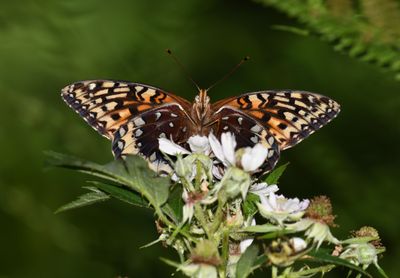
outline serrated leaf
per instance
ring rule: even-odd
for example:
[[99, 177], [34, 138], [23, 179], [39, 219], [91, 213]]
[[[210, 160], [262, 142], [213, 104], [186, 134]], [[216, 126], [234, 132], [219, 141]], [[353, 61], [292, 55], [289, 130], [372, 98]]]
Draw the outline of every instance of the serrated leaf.
[[91, 192], [84, 194], [80, 196], [75, 200], [57, 209], [55, 213], [57, 213], [72, 209], [78, 208], [90, 205], [110, 199], [110, 197], [105, 193], [101, 191], [94, 191], [96, 192]]
[[318, 248], [320, 249], [315, 249], [310, 251], [307, 255], [308, 255], [307, 258], [301, 260], [307, 261], [320, 262], [321, 262], [338, 265], [346, 267], [350, 269], [352, 269], [367, 276], [372, 278], [372, 275], [371, 275], [363, 269], [347, 261], [336, 256], [334, 256], [330, 255], [331, 250], [322, 248]]
[[90, 183], [97, 188], [102, 191], [106, 193], [110, 196], [117, 199], [125, 202], [129, 204], [141, 207], [149, 207], [149, 204], [137, 193], [126, 188], [122, 187], [119, 185], [113, 185], [99, 182], [95, 181], [91, 181]]
[[257, 213], [258, 209], [256, 203], [259, 202], [260, 202], [259, 196], [255, 194], [251, 193], [249, 193], [246, 198], [242, 205], [243, 209], [244, 216], [247, 218], [252, 217]]
[[269, 185], [273, 184], [277, 184], [279, 180], [279, 179], [283, 173], [286, 169], [289, 164], [290, 163], [286, 163], [286, 164], [280, 166], [275, 169], [269, 174], [265, 180], [265, 182]]
[[58, 167], [72, 169], [108, 180], [128, 187], [134, 190], [144, 196], [148, 200], [151, 205], [157, 209], [167, 201], [169, 192], [169, 187], [170, 183], [168, 178], [156, 177], [155, 173], [149, 169], [146, 161], [141, 157], [134, 155], [130, 155], [125, 158], [125, 160], [116, 160], [104, 165], [97, 164], [92, 162], [85, 161], [74, 157], [53, 152], [47, 152], [48, 159], [46, 164]]
[[245, 251], [241, 256], [236, 266], [236, 277], [239, 278], [244, 278], [248, 277], [251, 273], [253, 269], [254, 262], [256, 261], [259, 251], [259, 247], [255, 244], [251, 244]]

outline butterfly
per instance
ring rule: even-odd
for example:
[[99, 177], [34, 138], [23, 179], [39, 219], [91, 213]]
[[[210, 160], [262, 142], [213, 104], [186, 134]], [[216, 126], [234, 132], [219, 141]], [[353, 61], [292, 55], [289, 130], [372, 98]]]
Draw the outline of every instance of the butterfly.
[[211, 132], [219, 139], [222, 133], [231, 132], [236, 136], [237, 148], [250, 147], [260, 143], [269, 148], [267, 159], [262, 167], [263, 171], [267, 172], [274, 168], [280, 156], [281, 151], [292, 147], [335, 118], [340, 111], [340, 105], [328, 97], [304, 91], [291, 90], [263, 91], [247, 93], [239, 96], [223, 99], [212, 104], [206, 90], [200, 90], [192, 103], [183, 98], [155, 87], [144, 84], [109, 80], [90, 80], [75, 83], [63, 88], [61, 94], [64, 101], [74, 110], [91, 126], [101, 134], [112, 141], [112, 152], [117, 159], [130, 154], [139, 154], [148, 160], [153, 169], [162, 170], [169, 166], [159, 149], [158, 139], [164, 137], [184, 147], [190, 137], [196, 135], [208, 136]]

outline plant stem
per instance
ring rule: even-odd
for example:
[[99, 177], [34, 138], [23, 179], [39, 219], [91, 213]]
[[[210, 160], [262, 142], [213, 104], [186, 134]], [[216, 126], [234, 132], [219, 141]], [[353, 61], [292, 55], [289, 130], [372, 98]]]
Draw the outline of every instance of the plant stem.
[[229, 229], [225, 229], [223, 230], [222, 243], [222, 264], [221, 266], [224, 273], [226, 273], [227, 263], [228, 265], [229, 253], [229, 236], [230, 232]]
[[225, 204], [220, 201], [218, 203], [217, 211], [216, 211], [213, 223], [210, 229], [210, 233], [213, 234], [217, 231], [222, 221], [223, 221], [224, 213], [223, 209], [224, 205]]
[[204, 213], [204, 212], [201, 207], [200, 203], [196, 203], [194, 206], [194, 212], [196, 219], [200, 222], [201, 226], [209, 239], [211, 240], [213, 236], [213, 233], [210, 232], [208, 227], [209, 225], [206, 220]]

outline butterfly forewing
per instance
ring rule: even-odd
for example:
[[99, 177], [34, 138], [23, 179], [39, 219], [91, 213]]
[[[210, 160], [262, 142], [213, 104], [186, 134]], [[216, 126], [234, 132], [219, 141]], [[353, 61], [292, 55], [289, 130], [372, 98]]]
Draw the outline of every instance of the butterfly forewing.
[[241, 111], [254, 119], [266, 129], [279, 143], [281, 151], [282, 150], [292, 147], [333, 119], [340, 112], [340, 105], [333, 100], [324, 96], [303, 91], [265, 91], [245, 94], [240, 96], [219, 101], [213, 106], [217, 114], [222, 112], [224, 108], [230, 108], [237, 111]]
[[126, 124], [132, 118], [139, 114], [165, 104], [179, 102], [182, 106], [186, 106], [190, 105], [187, 101], [154, 87], [142, 84], [121, 81], [101, 80], [93, 80], [89, 81], [84, 81], [75, 83], [66, 87], [62, 91], [62, 97], [68, 105], [78, 113], [95, 129], [101, 134], [112, 140], [114, 134], [121, 126]]

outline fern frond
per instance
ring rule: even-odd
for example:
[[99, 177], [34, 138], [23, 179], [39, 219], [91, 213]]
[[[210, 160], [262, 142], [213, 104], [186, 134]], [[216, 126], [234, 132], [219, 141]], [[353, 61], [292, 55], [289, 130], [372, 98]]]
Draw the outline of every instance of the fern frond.
[[[385, 69], [394, 73], [396, 79], [400, 81], [400, 11], [398, 4], [395, 0], [362, 0], [358, 3], [348, 0], [301, 0], [254, 0], [265, 5], [271, 6], [298, 20], [312, 34], [332, 44], [334, 49], [365, 62], [373, 63]], [[358, 9], [356, 4], [359, 4]]]

